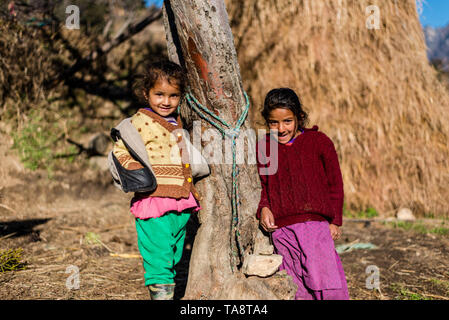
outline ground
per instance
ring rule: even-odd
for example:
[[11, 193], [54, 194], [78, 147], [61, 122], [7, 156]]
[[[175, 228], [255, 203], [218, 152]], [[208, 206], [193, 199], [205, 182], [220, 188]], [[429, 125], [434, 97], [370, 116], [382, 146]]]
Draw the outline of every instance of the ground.
[[[113, 186], [108, 172], [100, 169], [89, 168], [47, 178], [45, 171], [30, 171], [23, 169], [17, 161], [9, 159], [9, 170], [3, 169], [0, 187], [0, 250], [23, 248], [21, 259], [23, 270], [0, 272], [0, 299], [148, 299], [149, 295], [144, 285], [143, 269], [137, 246], [134, 220], [129, 211], [130, 194], [124, 194]], [[415, 228], [393, 227], [391, 222], [379, 220], [346, 220], [343, 229], [343, 236], [336, 244], [371, 243], [377, 247], [373, 249], [356, 249], [340, 254], [348, 282], [350, 299], [449, 299], [449, 236], [443, 232], [423, 232]], [[189, 255], [193, 244], [197, 221], [192, 219], [189, 224], [189, 230], [184, 258], [178, 267], [176, 298], [182, 298], [187, 277]], [[379, 289], [370, 289], [371, 280], [375, 277], [371, 270], [378, 270], [379, 280]], [[439, 227], [448, 221], [434, 220], [425, 220], [427, 226]]]

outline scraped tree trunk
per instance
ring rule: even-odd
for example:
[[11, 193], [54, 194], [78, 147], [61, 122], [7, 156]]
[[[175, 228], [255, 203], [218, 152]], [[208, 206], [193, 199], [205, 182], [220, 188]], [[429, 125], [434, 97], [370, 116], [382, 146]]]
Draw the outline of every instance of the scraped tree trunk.
[[[222, 163], [211, 164], [211, 175], [195, 184], [203, 197], [201, 203], [202, 209], [199, 214], [200, 225], [195, 240], [191, 256], [187, 288], [184, 299], [291, 299], [294, 295], [295, 288], [289, 277], [277, 275], [269, 278], [245, 277], [240, 268], [245, 254], [252, 252], [255, 238], [259, 230], [255, 214], [260, 194], [260, 184], [255, 164], [249, 165], [246, 159], [244, 164], [240, 164], [238, 179], [240, 205], [238, 215], [240, 236], [238, 240], [241, 250], [234, 267], [231, 258], [235, 241], [231, 226], [232, 213], [231, 202], [232, 178], [232, 165]], [[237, 58], [227, 14], [223, 0], [165, 0], [164, 5], [164, 18], [170, 59], [183, 65], [188, 72], [188, 81], [191, 93], [203, 104], [228, 123], [235, 124], [244, 110], [246, 103]], [[182, 113], [188, 125], [200, 118], [184, 104]], [[201, 124], [202, 130], [212, 128], [210, 124], [203, 120]], [[245, 131], [251, 126], [246, 121], [240, 130]], [[249, 153], [245, 142], [245, 160]]]

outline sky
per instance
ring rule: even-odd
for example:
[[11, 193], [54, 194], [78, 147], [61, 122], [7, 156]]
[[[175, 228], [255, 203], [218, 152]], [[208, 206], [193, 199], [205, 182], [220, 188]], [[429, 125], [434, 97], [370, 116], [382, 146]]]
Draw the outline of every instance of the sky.
[[420, 16], [421, 23], [425, 26], [429, 25], [433, 27], [439, 27], [446, 26], [449, 22], [449, 0], [425, 0], [423, 6], [423, 10]]
[[162, 7], [163, 0], [145, 0], [146, 4], [148, 5], [155, 4], [160, 7], [161, 5]]
[[[423, 26], [429, 25], [433, 27], [441, 27], [447, 25], [449, 22], [449, 0], [424, 0], [422, 11], [420, 15], [420, 19]], [[161, 7], [163, 0], [145, 0], [148, 5], [153, 3]]]

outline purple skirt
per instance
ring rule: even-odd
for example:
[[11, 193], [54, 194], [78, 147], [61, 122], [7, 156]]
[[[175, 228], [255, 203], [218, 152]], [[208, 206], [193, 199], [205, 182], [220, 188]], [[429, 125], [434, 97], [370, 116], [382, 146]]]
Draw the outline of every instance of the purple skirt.
[[271, 234], [276, 253], [284, 258], [279, 270], [285, 270], [293, 279], [298, 286], [295, 299], [300, 300], [349, 300], [347, 284], [343, 268], [339, 257], [334, 246], [334, 242], [330, 233], [329, 224], [327, 221], [309, 221], [307, 222], [294, 224], [280, 228]]

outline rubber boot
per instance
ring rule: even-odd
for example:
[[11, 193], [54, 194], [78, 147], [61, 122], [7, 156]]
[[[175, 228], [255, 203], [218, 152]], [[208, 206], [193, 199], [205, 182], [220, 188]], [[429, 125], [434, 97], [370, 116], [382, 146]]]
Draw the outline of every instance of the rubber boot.
[[173, 300], [175, 285], [176, 284], [154, 284], [148, 286], [149, 291], [151, 300]]

